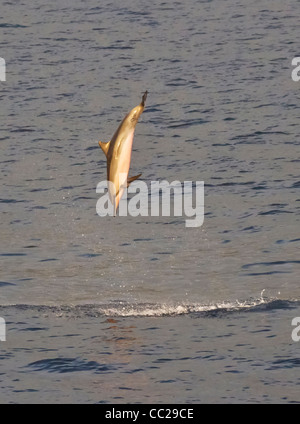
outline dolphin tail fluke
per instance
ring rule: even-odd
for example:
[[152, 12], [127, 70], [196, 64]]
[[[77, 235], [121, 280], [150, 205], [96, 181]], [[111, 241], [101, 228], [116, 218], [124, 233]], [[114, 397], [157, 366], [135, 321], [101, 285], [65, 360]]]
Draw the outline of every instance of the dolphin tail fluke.
[[137, 179], [143, 174], [141, 173], [137, 175], [132, 177], [127, 178], [127, 186], [128, 188], [130, 184]]
[[146, 99], [147, 97], [148, 91], [146, 91], [143, 96], [142, 99], [141, 105], [144, 106], [145, 104]]
[[105, 154], [107, 157], [107, 153], [110, 145], [110, 141], [106, 143], [104, 143], [100, 141], [99, 142], [99, 146], [100, 146], [102, 150]]

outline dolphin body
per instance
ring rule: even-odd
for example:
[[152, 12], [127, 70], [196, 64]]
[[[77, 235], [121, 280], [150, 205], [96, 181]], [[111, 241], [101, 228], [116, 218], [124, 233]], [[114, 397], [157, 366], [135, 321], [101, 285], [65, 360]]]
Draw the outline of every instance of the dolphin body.
[[107, 171], [108, 191], [110, 200], [114, 207], [114, 215], [116, 215], [116, 211], [125, 188], [129, 186], [130, 183], [139, 178], [143, 174], [139, 174], [133, 177], [128, 178], [128, 172], [129, 172], [134, 134], [135, 128], [139, 118], [143, 111], [148, 92], [146, 91], [143, 96], [141, 103], [130, 111], [125, 117], [121, 123], [110, 141], [106, 143], [99, 141], [99, 145], [105, 154], [107, 159]]

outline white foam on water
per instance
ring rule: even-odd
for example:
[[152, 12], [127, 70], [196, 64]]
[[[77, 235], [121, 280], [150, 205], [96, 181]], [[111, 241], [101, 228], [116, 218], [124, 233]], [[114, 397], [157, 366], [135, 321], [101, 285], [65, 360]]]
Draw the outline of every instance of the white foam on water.
[[83, 302], [78, 304], [46, 305], [14, 304], [16, 305], [0, 305], [0, 308], [16, 308], [19, 310], [29, 310], [33, 309], [44, 315], [53, 314], [58, 317], [72, 317], [77, 318], [82, 316], [91, 317], [99, 317], [103, 316], [116, 317], [152, 317], [175, 316], [201, 313], [205, 314], [224, 313], [241, 311], [246, 312], [261, 306], [266, 309], [293, 307], [299, 305], [299, 299], [279, 299], [276, 297], [263, 297], [264, 289], [259, 298], [251, 298], [246, 300], [224, 301], [205, 303], [186, 303], [182, 302], [172, 303], [129, 303], [125, 301], [115, 301], [108, 304], [88, 303]]
[[192, 304], [165, 304], [167, 303], [159, 304], [141, 304], [133, 305], [123, 304], [122, 302], [118, 305], [104, 307], [103, 309], [100, 307], [102, 313], [107, 316], [118, 316], [122, 317], [135, 316], [142, 316], [146, 317], [183, 315], [193, 313], [217, 311], [237, 311], [243, 309], [249, 309], [275, 299], [266, 299], [262, 298], [243, 301], [237, 300], [233, 302], [227, 301], [209, 304], [202, 304], [198, 303]]

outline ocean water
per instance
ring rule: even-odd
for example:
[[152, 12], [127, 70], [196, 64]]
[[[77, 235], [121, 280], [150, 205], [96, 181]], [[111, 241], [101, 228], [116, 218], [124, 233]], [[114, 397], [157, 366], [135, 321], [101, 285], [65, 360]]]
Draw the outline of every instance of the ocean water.
[[[1, 3], [0, 30], [0, 56], [6, 60], [6, 82], [0, 82], [1, 210], [1, 239], [0, 314], [6, 321], [6, 341], [0, 341], [0, 402], [93, 403], [168, 402], [173, 403], [300, 402], [299, 344], [291, 339], [293, 317], [300, 316], [299, 262], [299, 129], [300, 82], [291, 81], [291, 60], [298, 55], [299, 2], [227, 0], [174, 2], [170, 1], [80, 1], [48, 2], [40, 0], [33, 3], [10, 1]], [[149, 91], [145, 109], [135, 131], [130, 176], [142, 172], [142, 180], [205, 181], [205, 212], [203, 227], [187, 229], [184, 217], [98, 217], [96, 185], [106, 178], [106, 161], [97, 141], [109, 141], [125, 114], [140, 102], [143, 91]]]

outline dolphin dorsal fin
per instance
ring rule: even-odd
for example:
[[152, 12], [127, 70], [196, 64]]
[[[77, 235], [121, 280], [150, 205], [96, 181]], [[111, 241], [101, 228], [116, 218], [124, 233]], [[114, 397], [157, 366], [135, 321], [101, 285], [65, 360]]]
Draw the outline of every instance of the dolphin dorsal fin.
[[100, 146], [102, 150], [105, 154], [107, 157], [107, 153], [110, 145], [110, 141], [106, 143], [99, 141], [99, 146]]
[[128, 177], [127, 180], [127, 187], [134, 181], [139, 178], [142, 174], [143, 173], [141, 173], [137, 175], [132, 177]]

